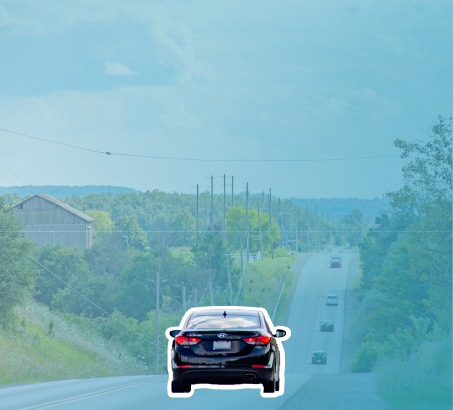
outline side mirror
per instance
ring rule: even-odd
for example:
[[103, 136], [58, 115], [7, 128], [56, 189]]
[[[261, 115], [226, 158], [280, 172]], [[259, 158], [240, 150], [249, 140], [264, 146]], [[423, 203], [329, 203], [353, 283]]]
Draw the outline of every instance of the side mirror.
[[282, 338], [286, 336], [286, 331], [281, 329], [277, 329], [276, 332], [276, 337], [278, 338]]
[[169, 332], [170, 336], [174, 338], [176, 336], [180, 333], [180, 330], [176, 329], [177, 330], [172, 330]]

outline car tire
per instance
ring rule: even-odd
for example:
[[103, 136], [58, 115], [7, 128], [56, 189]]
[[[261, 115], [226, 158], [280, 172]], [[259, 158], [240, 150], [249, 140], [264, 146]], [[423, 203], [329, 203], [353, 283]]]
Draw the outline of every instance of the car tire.
[[187, 383], [178, 382], [172, 381], [171, 386], [172, 393], [190, 393], [191, 389], [191, 385]]
[[263, 384], [263, 393], [275, 393], [276, 389], [276, 383], [275, 378], [271, 381], [264, 381]]

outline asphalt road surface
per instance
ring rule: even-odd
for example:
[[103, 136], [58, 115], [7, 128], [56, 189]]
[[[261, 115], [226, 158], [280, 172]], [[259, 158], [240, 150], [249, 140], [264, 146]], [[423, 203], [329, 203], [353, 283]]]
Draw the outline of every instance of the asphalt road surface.
[[[335, 250], [331, 253], [314, 254], [303, 267], [296, 287], [287, 325], [292, 330], [291, 338], [284, 343], [286, 363], [284, 395], [276, 398], [262, 398], [259, 389], [223, 390], [203, 389], [196, 389], [191, 398], [170, 398], [167, 393], [168, 376], [136, 376], [64, 381], [7, 387], [0, 389], [0, 410], [33, 410], [44, 409], [79, 410], [107, 410], [182, 409], [187, 410], [211, 407], [217, 410], [228, 409], [261, 409], [265, 406], [270, 406], [274, 409], [289, 407], [299, 408], [297, 399], [307, 386], [319, 386], [319, 382], [313, 383], [317, 375], [335, 375], [339, 373], [343, 336], [345, 286], [346, 288], [348, 267], [352, 258], [357, 258], [356, 254], [342, 253], [343, 267], [338, 269], [331, 269], [329, 264], [330, 256], [339, 250]], [[328, 360], [326, 365], [311, 365], [311, 353], [316, 350], [325, 350], [328, 354]], [[319, 322], [324, 319], [332, 319], [335, 323], [335, 332], [320, 332]], [[339, 306], [326, 306], [326, 295], [334, 293], [339, 297]], [[308, 410], [316, 408], [316, 396], [311, 403], [306, 403], [301, 407]], [[325, 394], [336, 395], [325, 382]], [[345, 407], [332, 406], [331, 408], [347, 408], [347, 399], [343, 398]]]

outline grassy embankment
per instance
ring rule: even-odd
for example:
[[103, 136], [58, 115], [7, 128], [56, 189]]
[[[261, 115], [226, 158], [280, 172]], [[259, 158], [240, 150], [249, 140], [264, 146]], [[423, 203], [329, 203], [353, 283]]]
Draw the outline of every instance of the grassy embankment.
[[[294, 284], [295, 274], [290, 270], [288, 271], [287, 266], [291, 267], [298, 254], [291, 255], [286, 250], [276, 249], [274, 252], [274, 259], [265, 256], [264, 261], [256, 261], [246, 266], [244, 281], [245, 287], [245, 301], [247, 306], [263, 307], [269, 312], [271, 319], [279, 296], [283, 285], [283, 278], [286, 278], [285, 288], [280, 299], [274, 322], [274, 324], [284, 325], [289, 307], [291, 296], [291, 290]], [[239, 306], [242, 302], [241, 296], [238, 301]]]
[[29, 300], [24, 306], [15, 309], [16, 321], [8, 329], [0, 328], [0, 385], [41, 382], [67, 379], [139, 374], [144, 374], [148, 371], [147, 367], [135, 360], [118, 346], [105, 340], [92, 329], [88, 329], [67, 320], [61, 315], [51, 312], [45, 306]]

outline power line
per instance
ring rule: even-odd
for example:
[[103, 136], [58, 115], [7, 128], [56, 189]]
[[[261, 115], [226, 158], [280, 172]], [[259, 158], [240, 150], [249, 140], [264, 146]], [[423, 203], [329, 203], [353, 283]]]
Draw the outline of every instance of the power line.
[[207, 162], [319, 162], [340, 161], [364, 159], [368, 159], [400, 156], [400, 154], [390, 154], [366, 156], [335, 158], [311, 159], [214, 159], [198, 158], [176, 157], [159, 156], [123, 153], [118, 153], [107, 151], [102, 151], [64, 143], [48, 139], [37, 137], [0, 128], [1, 131], [20, 136], [34, 139], [64, 146], [94, 153], [112, 156], [117, 156], [141, 158], [171, 160], [184, 161]]

